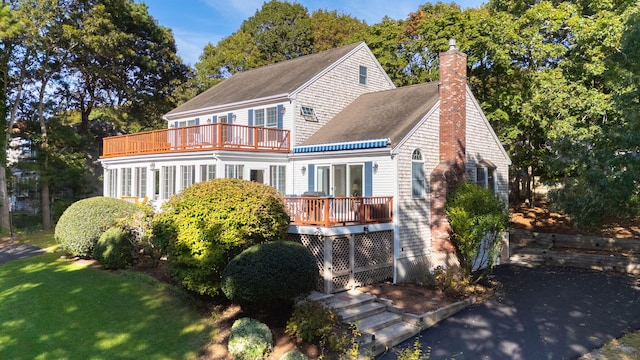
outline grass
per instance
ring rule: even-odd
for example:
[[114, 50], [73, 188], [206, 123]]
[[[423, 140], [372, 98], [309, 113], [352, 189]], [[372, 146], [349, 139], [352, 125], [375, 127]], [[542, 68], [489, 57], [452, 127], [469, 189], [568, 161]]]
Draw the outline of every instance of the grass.
[[[209, 342], [215, 331], [209, 324], [185, 299], [150, 277], [132, 276], [116, 272], [110, 272], [76, 264], [60, 258], [59, 254], [51, 251], [47, 254], [0, 264], [0, 352], [1, 359], [196, 359], [199, 351]], [[33, 233], [21, 236], [20, 242], [52, 249], [55, 244], [52, 233]]]

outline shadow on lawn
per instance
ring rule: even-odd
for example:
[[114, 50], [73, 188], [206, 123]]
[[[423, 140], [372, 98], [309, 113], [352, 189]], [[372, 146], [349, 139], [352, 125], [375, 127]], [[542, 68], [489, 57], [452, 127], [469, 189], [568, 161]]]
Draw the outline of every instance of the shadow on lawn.
[[172, 296], [163, 288], [138, 279], [127, 278], [117, 274], [80, 266], [58, 259], [59, 254], [47, 254], [33, 258], [9, 262], [0, 266], [0, 358], [10, 359], [59, 358], [139, 358], [172, 359], [195, 358], [199, 349], [211, 338], [212, 330], [201, 316], [183, 304], [184, 300]]

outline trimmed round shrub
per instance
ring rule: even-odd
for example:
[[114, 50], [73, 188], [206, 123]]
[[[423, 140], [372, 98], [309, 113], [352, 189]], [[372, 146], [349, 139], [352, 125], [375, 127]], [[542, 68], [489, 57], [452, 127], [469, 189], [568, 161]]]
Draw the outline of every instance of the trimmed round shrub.
[[94, 248], [93, 253], [93, 257], [106, 269], [123, 269], [135, 263], [137, 248], [135, 235], [125, 229], [118, 227], [112, 227], [107, 230], [101, 235]]
[[224, 271], [222, 279], [222, 288], [225, 295], [232, 301], [267, 304], [273, 304], [285, 301], [290, 301], [301, 295], [309, 293], [316, 287], [319, 275], [319, 271], [315, 258], [308, 249], [301, 244], [290, 241], [276, 241], [256, 245], [244, 251], [232, 260]]
[[279, 360], [308, 360], [309, 358], [298, 350], [292, 350], [282, 355]]
[[78, 201], [74, 203], [65, 210], [58, 222], [55, 229], [55, 239], [60, 245], [62, 250], [76, 256], [90, 257], [94, 247], [100, 236], [109, 228], [117, 224], [118, 221], [129, 218], [139, 210], [136, 205], [120, 199], [103, 197], [99, 196]]
[[215, 179], [210, 181], [193, 184], [169, 200], [163, 207], [163, 211], [156, 220], [155, 232], [165, 238], [168, 243], [168, 264], [172, 276], [190, 290], [213, 296], [220, 294], [220, 284], [222, 273], [228, 262], [245, 249], [255, 244], [282, 239], [289, 224], [289, 217], [281, 197], [273, 187], [253, 182], [234, 179]]
[[229, 353], [233, 355], [236, 360], [244, 360], [265, 359], [272, 349], [273, 339], [272, 334], [267, 325], [251, 318], [242, 318], [235, 321], [232, 326], [230, 336], [228, 342], [228, 347]]

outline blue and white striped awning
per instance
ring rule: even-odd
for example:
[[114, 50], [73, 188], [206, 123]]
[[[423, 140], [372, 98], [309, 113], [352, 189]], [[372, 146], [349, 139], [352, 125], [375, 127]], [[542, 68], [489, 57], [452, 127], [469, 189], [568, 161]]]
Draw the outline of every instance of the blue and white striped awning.
[[383, 139], [378, 139], [354, 141], [347, 142], [331, 143], [311, 145], [299, 145], [293, 147], [293, 153], [307, 153], [316, 152], [335, 151], [344, 150], [365, 149], [386, 147], [389, 143], [390, 139], [387, 138]]

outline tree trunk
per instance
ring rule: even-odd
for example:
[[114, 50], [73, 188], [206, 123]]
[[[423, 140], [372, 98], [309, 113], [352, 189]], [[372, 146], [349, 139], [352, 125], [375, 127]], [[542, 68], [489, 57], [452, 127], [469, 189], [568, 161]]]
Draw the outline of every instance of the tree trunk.
[[44, 97], [48, 83], [51, 77], [46, 75], [42, 81], [39, 98], [38, 107], [38, 116], [42, 138], [40, 146], [40, 150], [44, 158], [40, 172], [41, 196], [41, 202], [42, 224], [44, 230], [50, 230], [52, 226], [51, 221], [50, 193], [49, 182], [48, 153], [48, 133], [46, 123], [44, 116]]
[[6, 152], [9, 136], [10, 128], [6, 118], [7, 110], [6, 103], [7, 98], [8, 64], [9, 59], [7, 54], [11, 52], [5, 52], [2, 56], [0, 67], [0, 153], [0, 227], [5, 231], [10, 228], [10, 200], [8, 194], [8, 189], [6, 173], [7, 159]]
[[[52, 227], [52, 221], [50, 201], [50, 195], [49, 182], [47, 177], [43, 177], [41, 183], [41, 198], [42, 220], [42, 224], [43, 230], [50, 230]], [[47, 161], [45, 159], [45, 164]]]

